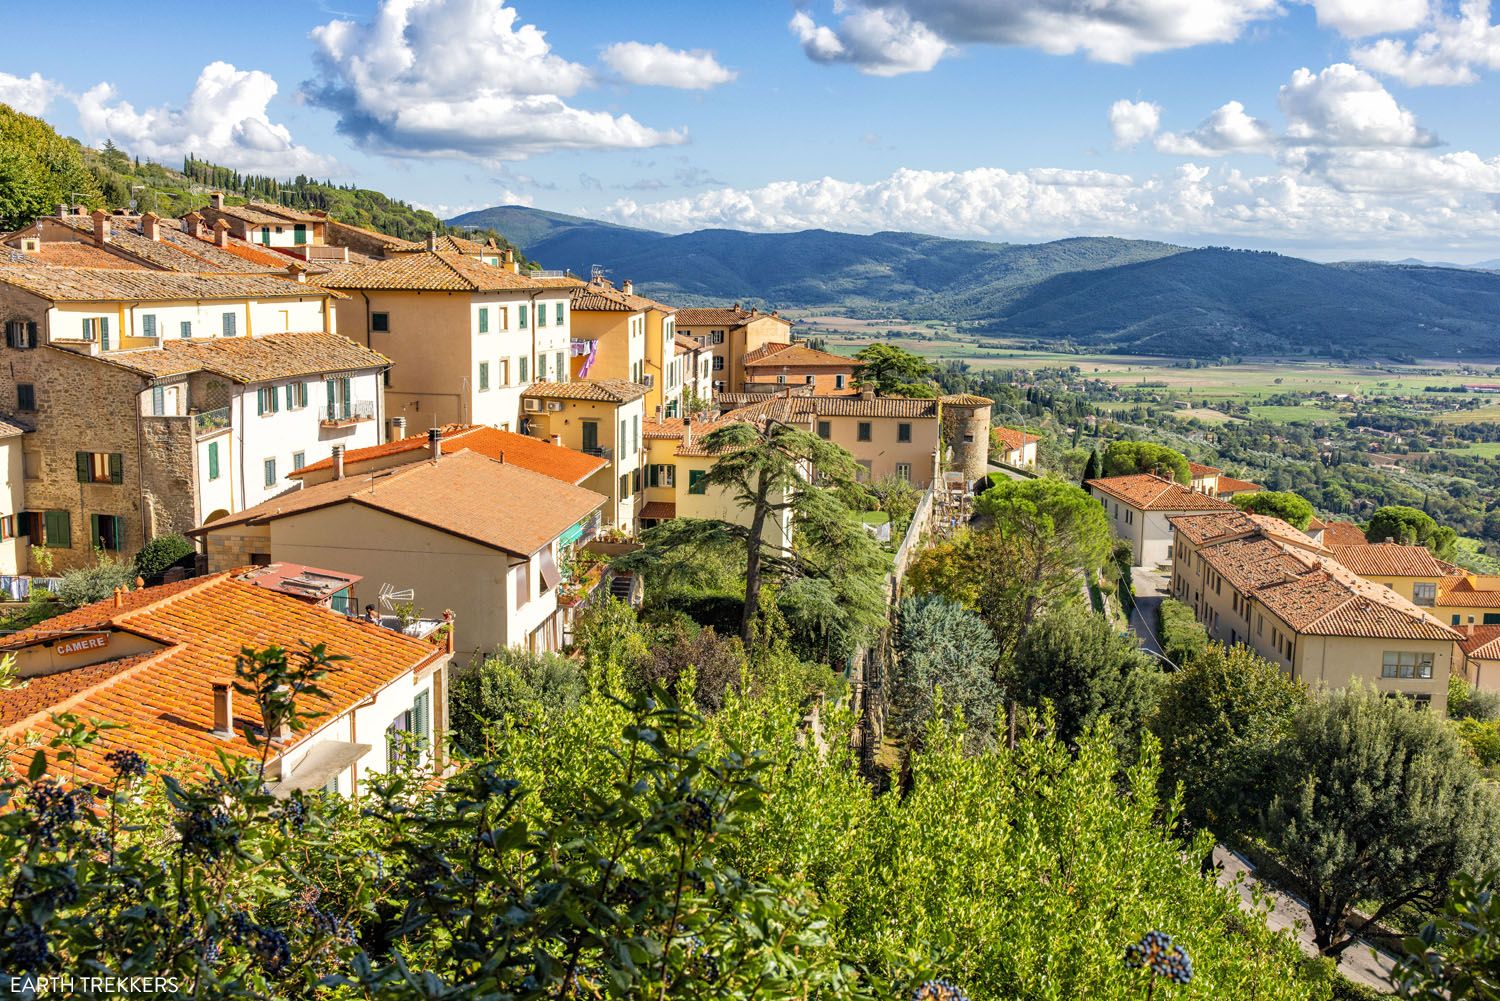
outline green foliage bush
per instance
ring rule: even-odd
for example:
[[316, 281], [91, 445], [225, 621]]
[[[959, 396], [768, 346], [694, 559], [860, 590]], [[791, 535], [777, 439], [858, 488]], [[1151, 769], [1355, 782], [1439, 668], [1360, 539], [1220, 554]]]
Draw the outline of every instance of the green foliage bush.
[[589, 687], [582, 668], [577, 662], [553, 653], [532, 653], [523, 649], [505, 648], [494, 652], [467, 669], [453, 672], [450, 691], [449, 712], [453, 738], [459, 747], [472, 755], [484, 754], [492, 725], [525, 725], [576, 705]]
[[9, 230], [28, 225], [38, 216], [52, 214], [60, 203], [82, 203], [95, 207], [102, 203], [100, 191], [85, 165], [81, 149], [76, 142], [61, 137], [44, 121], [0, 104], [0, 229]]
[[941, 709], [945, 719], [960, 713], [966, 725], [964, 736], [970, 748], [983, 748], [993, 739], [1004, 693], [996, 681], [1000, 650], [989, 628], [980, 617], [944, 597], [930, 595], [903, 599], [900, 606], [894, 640], [895, 655], [886, 728], [908, 748], [918, 746]]
[[1232, 503], [1243, 511], [1279, 518], [1300, 531], [1306, 529], [1314, 516], [1314, 508], [1309, 502], [1297, 494], [1287, 491], [1261, 491], [1234, 496]]
[[195, 546], [181, 534], [170, 534], [155, 537], [144, 545], [137, 553], [134, 562], [136, 573], [144, 577], [160, 574], [195, 552]]
[[1103, 455], [1103, 475], [1109, 477], [1145, 473], [1155, 473], [1184, 485], [1191, 484], [1191, 474], [1188, 461], [1180, 452], [1154, 442], [1123, 440], [1109, 443]]
[[134, 566], [114, 559], [102, 552], [97, 552], [95, 566], [77, 569], [64, 573], [55, 593], [57, 601], [68, 608], [75, 608], [111, 597], [117, 588], [132, 588], [137, 575]]
[[1165, 656], [1179, 667], [1190, 663], [1206, 650], [1209, 642], [1206, 630], [1193, 614], [1191, 607], [1176, 599], [1165, 598], [1158, 604], [1158, 638]]

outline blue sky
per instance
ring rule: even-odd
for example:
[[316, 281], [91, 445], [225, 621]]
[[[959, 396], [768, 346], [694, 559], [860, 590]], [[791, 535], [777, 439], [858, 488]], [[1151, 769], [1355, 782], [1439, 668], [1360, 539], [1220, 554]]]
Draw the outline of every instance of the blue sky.
[[305, 171], [382, 190], [445, 214], [511, 201], [677, 232], [710, 225], [749, 229], [911, 230], [971, 238], [1021, 241], [1104, 234], [1277, 249], [1322, 259], [1413, 256], [1460, 261], [1500, 258], [1500, 137], [1496, 131], [1500, 33], [1484, 0], [1031, 0], [848, 0], [613, 3], [524, 0], [285, 0], [245, 6], [155, 1], [145, 15], [110, 2], [8, 3], [0, 17], [13, 56], [0, 79], [0, 98], [94, 145], [109, 137], [128, 151], [173, 164], [187, 151], [241, 169], [287, 175]]

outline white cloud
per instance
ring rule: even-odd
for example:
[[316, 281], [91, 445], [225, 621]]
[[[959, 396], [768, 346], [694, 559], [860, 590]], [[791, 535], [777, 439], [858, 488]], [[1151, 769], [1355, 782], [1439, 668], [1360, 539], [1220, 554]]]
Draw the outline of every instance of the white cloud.
[[1350, 54], [1356, 63], [1374, 72], [1397, 79], [1409, 85], [1463, 85], [1477, 82], [1479, 69], [1500, 69], [1500, 25], [1490, 24], [1491, 3], [1487, 0], [1462, 0], [1457, 17], [1442, 13], [1437, 14], [1431, 29], [1409, 42], [1388, 38], [1354, 49]]
[[31, 73], [29, 77], [19, 77], [0, 71], [0, 101], [25, 114], [42, 115], [53, 101], [64, 93], [62, 86], [41, 76], [38, 72]]
[[634, 41], [615, 43], [604, 48], [601, 59], [627, 83], [687, 89], [708, 89], [734, 80], [738, 74], [718, 63], [713, 53], [706, 50], [674, 50], [661, 43], [649, 44]]
[[1433, 134], [1417, 126], [1414, 114], [1401, 107], [1373, 76], [1347, 63], [1337, 63], [1315, 74], [1305, 68], [1296, 69], [1288, 84], [1280, 89], [1279, 104], [1288, 121], [1286, 136], [1288, 143], [1304, 145], [1363, 147], [1418, 147], [1435, 145], [1438, 141]]
[[1429, 12], [1429, 0], [1309, 0], [1315, 8], [1318, 23], [1350, 37], [1360, 37], [1380, 33], [1409, 31], [1418, 27], [1427, 19]]
[[1030, 0], [1026, 2], [979, 2], [975, 0], [834, 0], [833, 11], [842, 16], [835, 26], [819, 25], [807, 11], [797, 13], [790, 25], [809, 57], [819, 62], [850, 62], [869, 73], [884, 75], [927, 70], [964, 43], [1031, 47], [1054, 55], [1081, 52], [1100, 61], [1126, 63], [1144, 54], [1236, 39], [1249, 23], [1280, 14], [1278, 0]]
[[1194, 129], [1184, 134], [1166, 132], [1157, 137], [1154, 145], [1158, 151], [1170, 154], [1195, 157], [1224, 155], [1230, 153], [1262, 153], [1271, 151], [1277, 142], [1274, 132], [1268, 125], [1248, 114], [1243, 104], [1237, 101], [1230, 101], [1220, 107]]
[[[648, 204], [621, 198], [605, 214], [619, 222], [675, 232], [713, 226], [772, 232], [822, 228], [861, 232], [908, 230], [956, 237], [1034, 241], [1088, 233], [1194, 242], [1235, 242], [1316, 247], [1490, 246], [1500, 234], [1500, 209], [1485, 188], [1500, 179], [1500, 160], [1482, 161], [1468, 153], [1441, 157], [1410, 149], [1394, 151], [1354, 151], [1342, 169], [1348, 181], [1363, 168], [1368, 189], [1331, 183], [1326, 177], [1282, 169], [1261, 176], [1189, 162], [1169, 173], [1140, 177], [1095, 171], [973, 169], [954, 173], [905, 169], [873, 182], [852, 182], [829, 177], [808, 181], [782, 181], [751, 189], [726, 188]], [[1360, 162], [1372, 157], [1393, 159], [1385, 165]]]
[[899, 10], [859, 9], [843, 18], [836, 29], [817, 25], [805, 11], [797, 11], [788, 25], [798, 38], [809, 58], [822, 63], [848, 62], [855, 65], [864, 73], [879, 76], [890, 76], [931, 70], [952, 48], [926, 27]]
[[110, 139], [131, 154], [169, 162], [190, 154], [239, 170], [286, 176], [304, 172], [328, 173], [336, 162], [295, 143], [287, 126], [270, 121], [267, 108], [279, 88], [272, 77], [259, 70], [240, 70], [227, 62], [216, 61], [203, 68], [189, 97], [181, 107], [161, 106], [139, 110], [120, 97], [112, 84], [100, 83], [75, 98], [82, 131], [92, 140]]
[[553, 150], [641, 148], [684, 142], [685, 132], [651, 129], [630, 116], [575, 108], [564, 100], [593, 82], [588, 69], [554, 54], [543, 30], [520, 22], [516, 10], [496, 0], [383, 0], [371, 23], [336, 20], [312, 30], [319, 76], [303, 85], [308, 101], [336, 112], [340, 131], [367, 148], [395, 156], [455, 155], [497, 160], [518, 159]]
[[1155, 134], [1160, 124], [1160, 106], [1148, 101], [1133, 102], [1122, 99], [1113, 103], [1108, 111], [1114, 147], [1121, 149], [1132, 148], [1145, 139]]

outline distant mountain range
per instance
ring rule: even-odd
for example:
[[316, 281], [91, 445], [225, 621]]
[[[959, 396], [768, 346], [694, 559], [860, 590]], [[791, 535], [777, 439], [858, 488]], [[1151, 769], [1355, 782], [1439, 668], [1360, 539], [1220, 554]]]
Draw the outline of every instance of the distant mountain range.
[[1324, 265], [1278, 254], [1214, 248], [1192, 249], [1159, 242], [1089, 237], [1029, 245], [960, 240], [897, 232], [856, 235], [817, 230], [766, 234], [717, 229], [671, 235], [518, 206], [501, 206], [457, 216], [450, 225], [494, 228], [543, 265], [587, 275], [596, 264], [648, 294], [683, 305], [738, 301], [780, 308], [832, 308], [865, 318], [945, 319], [996, 335], [1112, 351], [1178, 356], [1310, 353], [1333, 356], [1500, 357], [1500, 274], [1480, 269], [1496, 261], [1465, 268], [1413, 262], [1348, 262]]

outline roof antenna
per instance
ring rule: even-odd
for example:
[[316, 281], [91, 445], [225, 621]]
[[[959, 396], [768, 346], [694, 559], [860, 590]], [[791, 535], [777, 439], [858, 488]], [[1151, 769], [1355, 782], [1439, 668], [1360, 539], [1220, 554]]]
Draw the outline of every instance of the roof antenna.
[[598, 280], [604, 278], [608, 271], [605, 266], [598, 264], [594, 264], [590, 266], [591, 280]]

